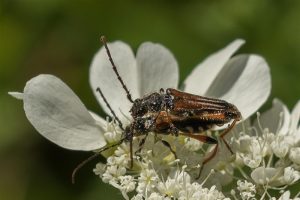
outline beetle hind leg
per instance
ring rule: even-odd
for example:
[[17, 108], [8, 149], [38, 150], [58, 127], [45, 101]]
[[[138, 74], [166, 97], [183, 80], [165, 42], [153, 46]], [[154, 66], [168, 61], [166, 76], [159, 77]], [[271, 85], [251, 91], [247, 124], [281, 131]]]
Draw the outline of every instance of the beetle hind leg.
[[211, 154], [212, 155], [210, 155], [203, 160], [205, 161], [203, 161], [199, 171], [198, 177], [197, 175], [196, 179], [199, 179], [201, 175], [203, 169], [205, 165], [206, 164], [215, 157], [218, 149], [218, 143], [216, 143], [216, 145], [213, 150]]
[[221, 138], [224, 143], [229, 151], [232, 153], [230, 154], [234, 154], [231, 148], [230, 147], [230, 146], [225, 139], [225, 136], [232, 130], [235, 125], [237, 121], [238, 120], [234, 120], [228, 127], [228, 128], [223, 131], [220, 135]]
[[184, 135], [191, 138], [195, 139], [204, 143], [211, 144], [215, 144], [215, 146], [211, 154], [205, 158], [204, 159], [200, 168], [198, 176], [197, 175], [196, 179], [199, 179], [201, 175], [203, 169], [205, 165], [206, 164], [215, 157], [216, 154], [218, 149], [218, 141], [211, 137], [204, 135], [188, 134], [182, 134]]

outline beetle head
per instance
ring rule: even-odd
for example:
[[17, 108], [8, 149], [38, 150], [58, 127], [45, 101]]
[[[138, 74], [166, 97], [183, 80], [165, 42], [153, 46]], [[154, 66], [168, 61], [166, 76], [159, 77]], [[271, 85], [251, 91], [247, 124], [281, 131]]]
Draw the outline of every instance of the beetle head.
[[225, 113], [225, 117], [229, 120], [235, 119], [235, 120], [239, 121], [243, 118], [242, 117], [240, 112], [235, 105], [227, 103], [229, 104], [228, 108]]

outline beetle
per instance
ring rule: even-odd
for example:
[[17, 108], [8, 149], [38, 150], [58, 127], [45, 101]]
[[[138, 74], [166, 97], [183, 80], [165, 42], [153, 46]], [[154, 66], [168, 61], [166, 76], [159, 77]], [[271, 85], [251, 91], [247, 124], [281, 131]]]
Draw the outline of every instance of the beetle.
[[[207, 156], [203, 161], [197, 178], [199, 178], [204, 165], [212, 159], [216, 155], [218, 147], [218, 140], [202, 133], [210, 129], [215, 125], [220, 126], [231, 123], [219, 136], [231, 153], [234, 154], [229, 145], [224, 138], [226, 135], [242, 117], [240, 112], [237, 107], [223, 100], [219, 99], [200, 96], [180, 91], [172, 88], [162, 89], [158, 92], [151, 93], [141, 98], [133, 99], [127, 87], [121, 77], [114, 62], [107, 44], [106, 38], [102, 35], [101, 40], [107, 52], [108, 58], [117, 77], [127, 96], [127, 98], [132, 104], [130, 111], [132, 118], [132, 122], [124, 128], [122, 123], [116, 115], [99, 87], [97, 89], [109, 110], [123, 132], [123, 135], [120, 141], [110, 146], [105, 147], [76, 167], [72, 174], [73, 180], [77, 170], [101, 152], [123, 143], [124, 142], [129, 142], [130, 148], [130, 156], [131, 162], [130, 166], [132, 169], [133, 163], [133, 137], [145, 136], [140, 140], [138, 152], [142, 148], [149, 133], [153, 132], [154, 134], [171, 135], [177, 136], [181, 135], [192, 138], [202, 142], [215, 145], [211, 155]], [[176, 158], [176, 153], [167, 141], [161, 140], [162, 143], [169, 148]]]

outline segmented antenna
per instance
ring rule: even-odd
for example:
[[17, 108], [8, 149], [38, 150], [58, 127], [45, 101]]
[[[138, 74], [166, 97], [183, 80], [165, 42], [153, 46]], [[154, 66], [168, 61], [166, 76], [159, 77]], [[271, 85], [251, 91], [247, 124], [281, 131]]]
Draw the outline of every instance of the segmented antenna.
[[98, 92], [99, 92], [106, 105], [109, 109], [111, 113], [115, 119], [115, 121], [116, 119], [118, 123], [120, 128], [124, 131], [123, 125], [119, 118], [118, 118], [108, 102], [102, 92], [100, 88], [99, 87], [95, 90]]
[[122, 139], [117, 143], [99, 150], [100, 151], [96, 153], [86, 159], [79, 164], [77, 166], [73, 171], [72, 174], [72, 184], [75, 184], [75, 177], [78, 171], [86, 164], [91, 161], [98, 156], [99, 156], [100, 153], [113, 147], [120, 145], [125, 139], [124, 137], [123, 139]]
[[105, 36], [101, 36], [101, 38], [100, 39], [104, 46], [106, 50], [107, 54], [109, 58], [109, 60], [115, 73], [116, 74], [118, 79], [121, 84], [127, 95], [128, 100], [132, 103], [133, 103], [132, 97], [128, 89], [122, 79], [121, 76], [120, 76], [115, 64], [110, 53], [110, 51], [107, 45], [106, 39]]

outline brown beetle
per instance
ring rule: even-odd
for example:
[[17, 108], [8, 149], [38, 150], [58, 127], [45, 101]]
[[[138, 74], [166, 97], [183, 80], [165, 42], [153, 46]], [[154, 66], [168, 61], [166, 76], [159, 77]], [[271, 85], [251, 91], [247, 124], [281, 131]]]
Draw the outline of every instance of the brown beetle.
[[[133, 164], [133, 149], [132, 147], [133, 137], [144, 136], [141, 140], [139, 146], [139, 151], [145, 143], [147, 137], [150, 132], [157, 134], [169, 135], [170, 134], [176, 136], [181, 135], [195, 139], [208, 144], [216, 144], [211, 154], [204, 159], [201, 166], [198, 178], [199, 178], [204, 165], [216, 155], [219, 141], [202, 133], [216, 125], [219, 126], [232, 122], [220, 135], [221, 140], [224, 142], [229, 151], [233, 154], [233, 152], [224, 138], [227, 133], [233, 128], [237, 121], [241, 120], [241, 114], [235, 106], [223, 100], [212, 98], [204, 97], [180, 91], [172, 88], [162, 89], [158, 92], [154, 92], [143, 97], [133, 100], [129, 91], [118, 72], [117, 68], [112, 58], [104, 36], [102, 36], [101, 40], [107, 52], [107, 54], [113, 69], [118, 79], [126, 93], [129, 101], [133, 104], [130, 112], [133, 120], [132, 120], [131, 124], [124, 128], [122, 123], [116, 115], [109, 104], [104, 95], [99, 87], [97, 89], [102, 98], [123, 131], [123, 135], [121, 140], [115, 144], [99, 150], [99, 152], [77, 166], [73, 173], [73, 183], [76, 171], [101, 152], [125, 142], [129, 142], [130, 148], [131, 168]], [[167, 141], [161, 140], [162, 143], [167, 146], [176, 158], [176, 152], [172, 150], [171, 146]]]

